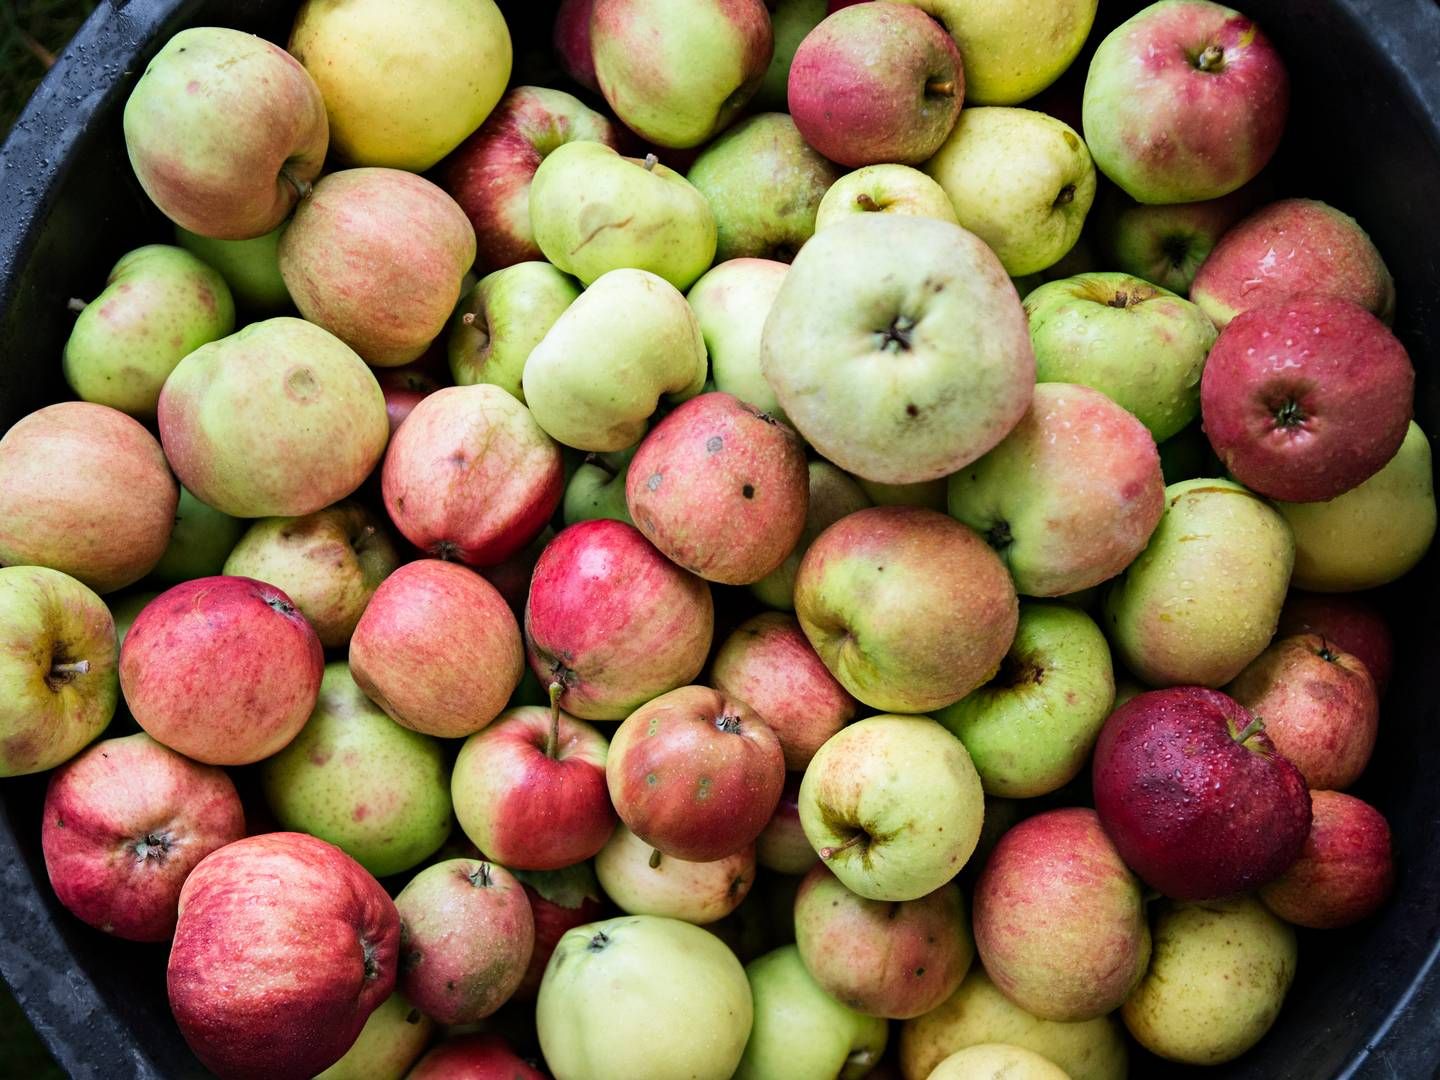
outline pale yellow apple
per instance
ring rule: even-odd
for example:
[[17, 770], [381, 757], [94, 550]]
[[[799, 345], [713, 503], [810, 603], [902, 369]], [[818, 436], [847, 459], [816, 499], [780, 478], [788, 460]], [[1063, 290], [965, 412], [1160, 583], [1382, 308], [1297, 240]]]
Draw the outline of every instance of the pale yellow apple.
[[988, 1043], [969, 1047], [943, 1060], [930, 1075], [928, 1080], [979, 1080], [986, 1077], [1008, 1080], [1071, 1080], [1069, 1074], [1039, 1054], [1022, 1047], [1000, 1043]]

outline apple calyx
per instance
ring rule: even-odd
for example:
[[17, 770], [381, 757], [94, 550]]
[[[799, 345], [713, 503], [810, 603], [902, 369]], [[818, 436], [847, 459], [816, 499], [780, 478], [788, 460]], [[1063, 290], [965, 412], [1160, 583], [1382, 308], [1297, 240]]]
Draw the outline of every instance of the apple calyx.
[[137, 863], [151, 862], [160, 865], [164, 865], [174, 841], [169, 832], [149, 832], [134, 842], [131, 846]]
[[876, 332], [879, 339], [878, 348], [882, 350], [897, 353], [911, 349], [911, 335], [917, 322], [912, 318], [901, 313], [895, 317], [889, 326]]
[[603, 931], [597, 931], [590, 939], [586, 946], [587, 951], [594, 952], [601, 952], [608, 946], [610, 939]]
[[1322, 637], [1320, 647], [1315, 654], [1326, 662], [1337, 663], [1341, 655], [1331, 648], [1327, 640]]
[[263, 597], [265, 602], [271, 609], [284, 616], [293, 616], [296, 612], [294, 605], [278, 594], [270, 594]]
[[1160, 252], [1174, 270], [1182, 270], [1189, 257], [1191, 244], [1188, 238], [1180, 234], [1175, 234], [1164, 237], [1160, 242]]
[[647, 153], [642, 162], [642, 167], [648, 172], [653, 171], [658, 162], [658, 156], [653, 153]]
[[1300, 404], [1292, 399], [1287, 399], [1272, 409], [1273, 418], [1277, 427], [1286, 429], [1302, 427], [1308, 418]]
[[463, 873], [465, 877], [472, 886], [479, 888], [490, 888], [494, 882], [492, 866], [487, 862], [480, 862], [473, 871]]
[[458, 546], [454, 541], [446, 540], [441, 540], [430, 546], [430, 554], [444, 562], [458, 561]]
[[1225, 56], [1223, 47], [1213, 43], [1207, 46], [1192, 58], [1192, 64], [1199, 71], [1206, 73], [1219, 73], [1225, 69]]
[[847, 850], [870, 841], [870, 834], [862, 829], [852, 834], [849, 838], [839, 845], [828, 845], [819, 849], [817, 853], [824, 860], [829, 861]]
[[360, 942], [362, 954], [364, 978], [366, 982], [374, 981], [381, 973], [379, 960], [375, 943], [364, 937], [360, 937]]
[[1076, 192], [1076, 188], [1074, 184], [1067, 184], [1061, 188], [1051, 206], [1056, 209], [1069, 205], [1074, 199]]
[[84, 659], [73, 661], [54, 661], [45, 677], [46, 685], [53, 691], [57, 691], [62, 687], [71, 683], [80, 675], [88, 674], [90, 670], [90, 662]]
[[985, 537], [990, 546], [998, 552], [1002, 552], [1015, 541], [1009, 525], [1008, 521], [1001, 520], [994, 523], [985, 533]]
[[713, 718], [713, 723], [717, 730], [723, 733], [737, 734], [741, 732], [742, 724], [741, 717], [737, 714], [722, 713]]

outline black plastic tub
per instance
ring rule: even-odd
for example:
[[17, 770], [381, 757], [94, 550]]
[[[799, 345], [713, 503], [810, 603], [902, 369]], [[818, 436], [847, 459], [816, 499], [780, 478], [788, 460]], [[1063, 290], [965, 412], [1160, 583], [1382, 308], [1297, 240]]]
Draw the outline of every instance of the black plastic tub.
[[[59, 357], [72, 320], [66, 298], [93, 293], [121, 252], [169, 233], [132, 178], [120, 134], [120, 109], [135, 78], [169, 35], [187, 25], [218, 23], [257, 31], [282, 42], [297, 0], [105, 0], [64, 53], [0, 151], [0, 431], [36, 407], [65, 396]], [[1401, 877], [1396, 899], [1377, 916], [1350, 931], [1303, 935], [1298, 978], [1275, 1029], [1250, 1054], [1208, 1074], [1262, 1080], [1344, 1077], [1418, 1080], [1440, 1074], [1440, 738], [1440, 697], [1433, 682], [1440, 659], [1439, 551], [1385, 596], [1399, 645], [1398, 671], [1384, 704], [1377, 756], [1356, 792], [1378, 804], [1393, 826]], [[1282, 192], [1322, 198], [1356, 215], [1384, 253], [1398, 284], [1397, 330], [1419, 370], [1417, 417], [1431, 435], [1440, 429], [1440, 142], [1440, 7], [1432, 0], [1249, 0], [1242, 5], [1280, 45], [1294, 80], [1293, 116], [1277, 171]], [[164, 984], [165, 948], [118, 942], [80, 924], [61, 908], [48, 886], [38, 848], [44, 776], [0, 781], [0, 970], [60, 1063], [75, 1077], [110, 1080], [201, 1075], [169, 1015]], [[551, 81], [556, 73], [547, 52], [551, 0], [501, 0], [516, 36], [516, 80]], [[1135, 1052], [1133, 1076], [1201, 1076], [1207, 1071], [1175, 1068]], [[1104, 3], [1091, 44], [1140, 3]]]

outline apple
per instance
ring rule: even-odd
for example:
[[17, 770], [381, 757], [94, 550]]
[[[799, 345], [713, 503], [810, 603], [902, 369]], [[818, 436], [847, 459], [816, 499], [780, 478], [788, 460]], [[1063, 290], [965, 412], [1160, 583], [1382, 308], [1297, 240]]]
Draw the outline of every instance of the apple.
[[1363, 800], [1337, 791], [1311, 790], [1313, 817], [1311, 830], [1300, 858], [1281, 876], [1260, 889], [1260, 898], [1271, 911], [1289, 923], [1315, 929], [1329, 929], [1347, 926], [1370, 916], [1388, 899], [1394, 887], [1395, 875], [1390, 829], [1383, 815]]
[[954, 40], [939, 23], [917, 7], [883, 2], [858, 4], [830, 15], [805, 37], [795, 54], [788, 79], [788, 104], [796, 126], [809, 144], [836, 163], [852, 168], [881, 163], [917, 165], [931, 157], [945, 141], [960, 114], [965, 92], [965, 68]]
[[1029, 412], [995, 449], [949, 478], [948, 503], [950, 514], [983, 535], [1008, 567], [1019, 593], [1032, 596], [1059, 596], [1090, 588], [1119, 574], [1144, 550], [1164, 511], [1164, 481], [1154, 440], [1142, 421], [1099, 391], [1074, 383], [1037, 383]]
[[1298, 858], [1310, 828], [1310, 801], [1303, 775], [1274, 748], [1262, 721], [1226, 694], [1192, 685], [1140, 694], [1112, 713], [1101, 733], [1094, 754], [1092, 776], [1096, 808], [1102, 825], [1127, 865], [1156, 890], [1177, 900], [1209, 900], [1256, 888], [1279, 876]]
[[701, 925], [714, 922], [732, 913], [749, 893], [756, 874], [756, 855], [753, 843], [717, 860], [696, 862], [665, 855], [655, 858], [656, 849], [622, 825], [617, 828], [595, 858], [595, 872], [606, 895], [626, 914], [666, 916]]
[[788, 78], [796, 51], [804, 39], [827, 14], [826, 0], [767, 0], [771, 20], [773, 43], [772, 58], [759, 87], [750, 103], [752, 108], [762, 111], [782, 111], [788, 108]]
[[578, 85], [593, 92], [599, 92], [590, 40], [590, 20], [595, 0], [561, 0], [554, 21], [552, 39], [553, 48], [562, 69]]
[[47, 874], [58, 898], [75, 917], [105, 932], [133, 941], [168, 941], [175, 928], [179, 895], [187, 875], [206, 854], [245, 836], [244, 813], [233, 783], [222, 769], [196, 764], [141, 733], [97, 743], [53, 773], [46, 791], [43, 816], [42, 843]]
[[464, 567], [432, 558], [404, 564], [381, 583], [362, 615], [350, 641], [349, 667], [356, 684], [396, 722], [417, 732], [444, 738], [460, 738], [481, 730], [501, 713], [524, 670], [523, 650], [517, 621], [502, 597], [484, 578]]
[[1168, 1060], [1211, 1067], [1234, 1059], [1258, 1042], [1273, 1024], [1296, 972], [1295, 933], [1251, 896], [1202, 903], [1160, 903], [1152, 916], [1155, 950], [1149, 971], [1120, 1011], [1127, 1029], [1144, 1048]]
[[785, 945], [753, 960], [745, 967], [754, 1005], [754, 1022], [734, 1080], [754, 1080], [782, 1076], [795, 1080], [855, 1080], [870, 1075], [884, 1053], [888, 1032], [885, 1020], [864, 1015], [835, 1000], [812, 978], [794, 945]]
[[480, 569], [480, 574], [498, 590], [518, 620], [523, 618], [532, 573], [541, 553], [555, 535], [554, 529], [547, 525], [527, 546], [499, 563]]
[[594, 857], [611, 835], [616, 821], [605, 784], [606, 740], [595, 728], [558, 710], [527, 706], [506, 710], [495, 722], [467, 739], [456, 760], [450, 781], [459, 825], [480, 850], [512, 869], [554, 870]]
[[175, 33], [147, 65], [126, 101], [123, 126], [128, 157], [143, 189], [167, 217], [180, 226], [207, 237], [236, 240], [258, 237], [278, 227], [306, 194], [325, 160], [329, 137], [324, 101], [314, 80], [283, 50], [262, 38], [225, 27], [195, 27]]
[[534, 942], [533, 915], [521, 885], [506, 869], [487, 861], [452, 859], [432, 864], [416, 875], [394, 899], [402, 922], [402, 944], [398, 988], [413, 1005], [442, 1024], [467, 1024], [491, 1015], [512, 996], [526, 970]]
[[521, 881], [530, 904], [535, 925], [535, 945], [527, 971], [514, 996], [514, 1000], [534, 1002], [548, 962], [561, 937], [574, 927], [595, 921], [605, 913], [608, 906], [590, 862], [581, 862], [555, 871], [515, 871], [516, 877]]
[[901, 1019], [922, 1015], [944, 1002], [959, 986], [976, 955], [963, 894], [953, 881], [922, 897], [898, 903], [865, 899], [848, 890], [823, 864], [813, 867], [802, 881], [795, 901], [795, 932], [800, 956], [814, 981], [839, 1002], [865, 1015]]
[[1247, 16], [1210, 0], [1160, 0], [1120, 24], [1100, 44], [1091, 60], [1082, 103], [1086, 139], [1101, 171], [1140, 204], [1182, 203], [1213, 199], [1235, 190], [1256, 176], [1274, 154], [1285, 126], [1289, 101], [1289, 79], [1281, 57], [1268, 38]]
[[113, 267], [100, 294], [82, 308], [64, 348], [63, 365], [66, 381], [80, 398], [115, 408], [143, 420], [153, 418], [162, 385], [175, 366], [193, 349], [232, 333], [235, 321], [234, 301], [223, 277], [189, 252], [169, 245], [153, 244], [128, 252]]
[[966, 745], [987, 794], [1027, 799], [1055, 791], [1074, 779], [1083, 768], [1114, 701], [1116, 689], [1110, 653], [1102, 632], [1087, 613], [1069, 604], [1022, 602], [1015, 637], [995, 677], [962, 699], [934, 716]]
[[629, 464], [638, 445], [627, 450], [606, 454], [588, 454], [572, 475], [566, 487], [562, 503], [562, 515], [566, 525], [572, 525], [584, 520], [609, 519], [633, 525], [626, 502], [625, 491]]
[[781, 796], [773, 815], [756, 841], [756, 859], [760, 866], [782, 875], [800, 875], [806, 873], [819, 859], [804, 833], [799, 814], [798, 799], [802, 773], [788, 771]]
[[492, 1033], [451, 1036], [433, 1047], [406, 1076], [406, 1080], [458, 1080], [462, 1077], [473, 1077], [477, 1080], [485, 1080], [492, 1077], [496, 1080], [545, 1080], [545, 1074], [516, 1054], [502, 1036]]
[[773, 40], [769, 14], [761, 0], [595, 0], [590, 23], [590, 38], [596, 75], [602, 94], [621, 121], [642, 138], [663, 147], [686, 148], [703, 144], [731, 123], [759, 87], [772, 58]]
[[1157, 443], [1171, 439], [1200, 415], [1200, 379], [1217, 332], [1204, 313], [1195, 305], [1170, 292], [1123, 273], [1086, 273], [1043, 284], [1026, 295], [1024, 302], [1036, 359], [1037, 379], [1042, 382], [1072, 382], [1095, 388], [1135, 415], [1146, 426]]
[[564, 311], [530, 354], [524, 366], [523, 395], [537, 423], [557, 441], [582, 450], [612, 453], [638, 443], [662, 395], [678, 403], [701, 392], [707, 373], [705, 345], [696, 316], [680, 291], [661, 277], [641, 269], [617, 269], [602, 276]]
[[[808, 462], [808, 497], [805, 522], [800, 538], [778, 568], [748, 587], [752, 595], [768, 606], [784, 610], [793, 610], [795, 581], [804, 555], [817, 537], [832, 524], [851, 513], [869, 507], [871, 501], [863, 487], [853, 478], [827, 461], [820, 460]], [[943, 494], [944, 481], [940, 482]]]
[[159, 444], [139, 422], [105, 405], [62, 401], [26, 415], [0, 437], [0, 566], [45, 566], [70, 576], [99, 593], [113, 592], [144, 577], [164, 554], [173, 527], [179, 491]]
[[419, 365], [409, 365], [396, 368], [384, 369], [377, 373], [377, 380], [384, 395], [391, 436], [424, 397], [441, 388], [442, 384]]
[[914, 216], [959, 224], [955, 210], [943, 188], [927, 174], [905, 165], [886, 163], [865, 166], [840, 178], [828, 189], [817, 210], [815, 230], [819, 231], [852, 216], [874, 213]]
[[[146, 606], [161, 594], [154, 591], [140, 591], [126, 594], [118, 599], [112, 599], [108, 605], [113, 620], [117, 650], [135, 619]], [[115, 684], [118, 697], [118, 671]], [[118, 651], [116, 655], [118, 661]]]
[[206, 504], [235, 517], [300, 516], [329, 506], [355, 491], [379, 462], [390, 434], [384, 395], [371, 372], [351, 348], [323, 328], [296, 318], [282, 317], [248, 325], [231, 336], [201, 347], [182, 360], [165, 384], [158, 405], [159, 430], [167, 459], [182, 483]]
[[994, 254], [976, 237], [955, 225], [903, 216], [868, 213], [837, 224], [816, 235], [797, 256], [767, 318], [762, 338], [761, 367], [787, 417], [815, 450], [841, 468], [864, 478], [890, 483], [909, 483], [947, 476], [990, 450], [1021, 419], [1033, 388], [1033, 354], [1019, 299]]
[[458, 386], [492, 382], [524, 403], [523, 374], [528, 357], [565, 310], [579, 297], [580, 291], [574, 280], [545, 262], [527, 260], [487, 274], [462, 299], [451, 320], [447, 345], [450, 372]]
[[1099, 244], [1108, 265], [1184, 297], [1190, 293], [1195, 276], [1224, 234], [1254, 205], [1258, 193], [1251, 184], [1219, 198], [1186, 203], [1151, 205], [1134, 202], [1117, 187], [1108, 188], [1100, 204], [1098, 231]]
[[317, 1075], [316, 1080], [403, 1080], [412, 1075], [411, 1067], [422, 1054], [433, 1033], [434, 1023], [397, 993], [393, 993], [371, 1013], [355, 1042], [338, 1061]]
[[791, 428], [730, 394], [713, 392], [690, 399], [671, 412], [644, 438], [630, 463], [626, 483], [626, 503], [634, 524], [660, 551], [678, 565], [712, 582], [737, 585], [753, 583], [778, 568], [797, 543], [804, 528], [808, 496], [808, 475], [803, 444]]
[[291, 300], [278, 266], [278, 247], [284, 224], [260, 236], [244, 240], [225, 240], [202, 236], [176, 225], [174, 230], [176, 243], [222, 275], [228, 286], [235, 305], [242, 310], [267, 315], [277, 314], [291, 307]]
[[698, 321], [710, 361], [710, 374], [717, 390], [730, 394], [783, 421], [784, 413], [760, 368], [761, 338], [765, 320], [789, 268], [785, 263], [759, 258], [739, 258], [717, 264], [692, 286], [686, 297]]
[[1165, 510], [1148, 546], [1107, 590], [1101, 622], [1121, 663], [1143, 682], [1153, 686], [1198, 685], [1217, 687], [1229, 682], [1266, 647], [1273, 636], [1295, 559], [1296, 546], [1285, 520], [1270, 504], [1237, 484], [1221, 479], [1199, 478], [1171, 485], [1165, 489]]
[[947, 507], [948, 487], [948, 477], [940, 477], [932, 480], [903, 484], [889, 484], [858, 477], [856, 482], [870, 501], [877, 506], [912, 506], [945, 512]]
[[173, 527], [166, 550], [149, 574], [152, 579], [167, 584], [177, 584], [183, 581], [220, 574], [227, 558], [246, 530], [246, 523], [207, 506], [182, 486], [176, 510]]
[[427, 553], [477, 566], [494, 565], [530, 544], [556, 510], [563, 494], [564, 474], [560, 449], [537, 423], [526, 407], [498, 386], [485, 383], [440, 389], [421, 402], [389, 443], [382, 474], [382, 489], [387, 512], [404, 537]]
[[1006, 832], [986, 862], [974, 894], [974, 942], [986, 971], [999, 989], [1027, 1011], [1045, 1019], [1071, 1022], [1100, 1018], [1120, 1006], [1145, 974], [1152, 950], [1142, 888], [1106, 834], [1095, 812], [1085, 807], [1050, 811], [1027, 819]]
[[691, 682], [701, 671], [710, 649], [714, 618], [710, 587], [701, 579], [669, 562], [632, 526], [611, 520], [594, 520], [565, 528], [544, 550], [534, 569], [524, 620], [529, 665], [543, 686], [559, 685], [558, 705], [570, 714], [588, 720], [623, 720], [646, 701]]
[[872, 708], [918, 713], [941, 708], [958, 700], [994, 676], [1013, 638], [1019, 613], [1014, 586], [1000, 559], [976, 533], [943, 514], [913, 507], [877, 507], [852, 513], [824, 531], [807, 550], [795, 582], [795, 611], [802, 628], [827, 668], [850, 694]]
[[276, 832], [237, 840], [207, 855], [190, 874], [180, 892], [178, 921], [167, 967], [169, 1001], [182, 1035], [205, 1067], [221, 1075], [312, 1076], [339, 1060], [357, 1039], [369, 1015], [387, 1000], [395, 986], [401, 929], [396, 908], [381, 886], [353, 860], [325, 841], [296, 833]]
[[485, 120], [500, 98], [511, 75], [512, 46], [505, 18], [493, 0], [440, 0], [398, 7], [388, 0], [305, 0], [296, 16], [287, 48], [314, 77], [324, 95], [335, 153], [346, 162], [422, 172], [437, 163]]
[[1031, 1050], [1009, 1044], [987, 1043], [968, 1047], [941, 1061], [930, 1075], [929, 1080], [963, 1080], [984, 1075], [1003, 1076], [1017, 1080], [1070, 1080], [1070, 1075], [1047, 1059]]
[[744, 702], [707, 687], [687, 685], [660, 695], [634, 711], [614, 732], [605, 769], [611, 801], [625, 826], [662, 855], [698, 862], [720, 860], [752, 845], [770, 819], [778, 803], [785, 777], [784, 757], [777, 737]]
[[1385, 617], [1376, 605], [1365, 597], [1340, 595], [1326, 595], [1293, 590], [1287, 596], [1280, 618], [1276, 636], [1287, 637], [1297, 634], [1318, 634], [1334, 647], [1349, 653], [1362, 662], [1372, 678], [1379, 693], [1383, 694], [1394, 668], [1394, 638]]
[[207, 577], [183, 583], [164, 592], [138, 615], [126, 636], [119, 663], [120, 686], [135, 721], [159, 743], [207, 765], [241, 765], [258, 761], [279, 751], [297, 735], [315, 706], [324, 667], [322, 643], [288, 597], [276, 587], [244, 577]]
[[984, 810], [981, 784], [963, 744], [929, 717], [884, 714], [863, 719], [841, 730], [818, 751], [804, 775], [799, 796], [800, 817], [806, 835], [832, 873], [851, 891], [870, 900], [899, 901], [919, 899], [950, 881], [970, 857], [978, 839]]

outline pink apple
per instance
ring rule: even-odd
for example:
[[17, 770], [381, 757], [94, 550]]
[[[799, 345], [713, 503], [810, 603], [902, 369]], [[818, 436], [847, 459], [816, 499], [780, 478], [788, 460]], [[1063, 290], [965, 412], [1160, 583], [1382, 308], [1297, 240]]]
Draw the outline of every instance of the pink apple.
[[556, 13], [552, 37], [552, 42], [561, 66], [567, 75], [580, 86], [593, 92], [600, 92], [590, 41], [590, 17], [596, 0], [562, 0]]
[[586, 720], [621, 720], [646, 701], [692, 681], [703, 668], [712, 640], [714, 614], [709, 586], [701, 579], [671, 563], [631, 525], [602, 518], [565, 528], [546, 548], [535, 565], [525, 615], [526, 648], [530, 665], [543, 687], [560, 685], [559, 707]]
[[1394, 640], [1388, 623], [1374, 603], [1359, 595], [1329, 595], [1293, 590], [1288, 595], [1280, 616], [1277, 637], [1284, 637], [1304, 633], [1318, 634], [1340, 649], [1350, 653], [1363, 662], [1373, 679], [1379, 693], [1383, 693], [1392, 673], [1394, 662]]
[[583, 862], [556, 871], [522, 871], [517, 873], [531, 906], [535, 929], [535, 944], [526, 973], [514, 996], [517, 1000], [534, 1001], [551, 955], [563, 935], [575, 927], [599, 920], [606, 912], [606, 905], [591, 863]]
[[799, 816], [798, 797], [802, 773], [788, 771], [780, 799], [771, 818], [757, 839], [756, 846], [757, 862], [762, 866], [779, 874], [792, 875], [805, 874], [820, 858], [805, 835]]
[[756, 853], [753, 843], [720, 859], [698, 862], [656, 853], [656, 849], [621, 824], [595, 858], [595, 872], [606, 895], [625, 913], [678, 919], [700, 925], [713, 923], [731, 914], [744, 901], [755, 881]]
[[156, 741], [195, 760], [214, 765], [243, 765], [266, 758], [288, 744], [304, 725], [317, 700], [323, 672], [323, 649], [315, 632], [285, 593], [273, 586], [244, 577], [206, 577], [186, 582], [165, 591], [141, 611], [128, 631], [120, 653], [119, 673], [122, 692], [135, 720]]
[[1282, 876], [1260, 889], [1260, 898], [1275, 914], [1294, 924], [1315, 929], [1330, 929], [1346, 926], [1368, 917], [1388, 899], [1394, 887], [1395, 871], [1389, 826], [1382, 814], [1362, 800], [1340, 792], [1319, 790], [1311, 792], [1313, 819], [1310, 833], [1299, 859]]
[[406, 1080], [546, 1080], [546, 1075], [517, 1054], [501, 1035], [495, 1034], [462, 1034], [442, 1041], [425, 1054], [406, 1075]]
[[1412, 416], [1414, 372], [1405, 348], [1375, 316], [1345, 299], [1308, 295], [1245, 311], [1226, 326], [1209, 353], [1200, 385], [1203, 427], [1217, 455], [1237, 481], [1264, 495], [1293, 503], [1329, 500], [1364, 482], [1394, 457], [1404, 439]]
[[285, 1080], [311, 1077], [339, 1059], [355, 1041], [371, 1012], [388, 998], [395, 986], [401, 924], [395, 905], [377, 881], [338, 848], [307, 835], [280, 832], [240, 839], [208, 855], [191, 873], [180, 893], [179, 919], [169, 957], [167, 977], [170, 1005], [186, 1042], [206, 1067], [225, 1077], [264, 1077]]
[[53, 773], [46, 792], [41, 842], [49, 879], [60, 901], [82, 921], [121, 938], [139, 941], [167, 941], [174, 931], [181, 888], [190, 871], [209, 853], [244, 836], [244, 813], [233, 783], [222, 769], [195, 763], [140, 733], [98, 742]]
[[444, 738], [462, 738], [482, 729], [500, 714], [523, 673], [523, 649], [516, 619], [497, 590], [475, 572], [455, 564], [429, 559], [403, 565], [380, 585], [358, 623], [349, 646], [349, 665], [356, 684], [398, 723], [413, 730]]
[[384, 395], [391, 435], [425, 397], [439, 389], [441, 385], [435, 378], [418, 365], [407, 365], [403, 367], [384, 369], [376, 375]]
[[633, 712], [614, 733], [606, 768], [608, 787], [617, 813], [630, 830], [662, 854], [698, 862], [721, 859], [754, 843], [775, 810], [785, 779], [783, 752], [774, 733], [744, 703], [707, 687], [685, 686], [662, 695]]

